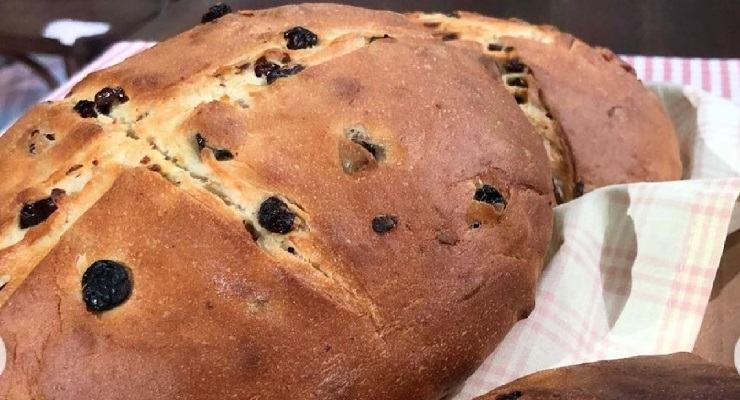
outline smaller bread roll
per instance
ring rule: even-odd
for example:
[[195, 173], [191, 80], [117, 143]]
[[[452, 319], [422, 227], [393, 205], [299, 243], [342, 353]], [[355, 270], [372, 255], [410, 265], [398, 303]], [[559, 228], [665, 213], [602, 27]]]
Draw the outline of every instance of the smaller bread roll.
[[553, 176], [554, 195], [560, 204], [593, 189], [613, 184], [681, 179], [682, 170], [676, 133], [668, 116], [656, 95], [642, 85], [635, 75], [634, 70], [608, 49], [590, 46], [582, 41], [551, 26], [539, 26], [516, 20], [503, 20], [466, 12], [458, 12], [452, 15], [413, 13], [409, 17], [445, 42], [469, 41], [478, 44], [483, 54], [496, 58], [504, 82], [541, 137], [547, 151]]
[[721, 400], [740, 399], [740, 376], [734, 368], [708, 362], [697, 356], [690, 353], [676, 353], [671, 355], [657, 356], [645, 356], [583, 364], [543, 371], [526, 376], [501, 387], [475, 400], [549, 400], [553, 399], [582, 400], [624, 400], [628, 399], [657, 400], [677, 399], [684, 400]]

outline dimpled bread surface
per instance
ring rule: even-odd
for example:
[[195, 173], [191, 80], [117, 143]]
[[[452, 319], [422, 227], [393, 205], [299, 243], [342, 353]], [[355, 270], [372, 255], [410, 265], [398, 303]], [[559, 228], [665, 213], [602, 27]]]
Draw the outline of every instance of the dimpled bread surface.
[[645, 356], [583, 364], [538, 372], [516, 380], [476, 399], [477, 400], [543, 400], [558, 399], [581, 400], [614, 400], [633, 399], [656, 400], [674, 399], [689, 400], [732, 400], [740, 398], [740, 376], [735, 368], [708, 362], [697, 356], [690, 353], [677, 353], [667, 355]]
[[[63, 101], [37, 105], [0, 139], [0, 286], [0, 338], [7, 356], [0, 378], [0, 398], [10, 400], [45, 399], [439, 399], [479, 365], [515, 323], [533, 309], [535, 284], [551, 232], [551, 178], [542, 142], [500, 80], [494, 60], [475, 51], [442, 43], [399, 14], [324, 4], [235, 12], [202, 24], [116, 66], [87, 76]], [[104, 312], [94, 309], [81, 288], [86, 271], [98, 260], [112, 260], [129, 274], [130, 295]], [[289, 50], [283, 33], [300, 25], [319, 37], [313, 46]], [[108, 113], [89, 104], [103, 88], [122, 88], [128, 100], [114, 103]]]
[[[590, 46], [582, 41], [553, 27], [532, 25], [518, 20], [503, 20], [466, 12], [458, 12], [452, 15], [415, 13], [408, 17], [444, 41], [476, 41], [482, 51], [497, 58], [508, 88], [517, 97], [521, 107], [544, 140], [554, 178], [561, 180], [555, 184], [556, 197], [562, 191], [562, 200], [567, 201], [583, 193], [607, 185], [634, 182], [676, 180], [683, 176], [677, 136], [670, 120], [656, 95], [646, 88], [635, 76], [632, 68], [607, 49]], [[527, 89], [511, 79], [520, 77], [530, 84]], [[523, 70], [506, 68], [514, 62], [523, 66]]]

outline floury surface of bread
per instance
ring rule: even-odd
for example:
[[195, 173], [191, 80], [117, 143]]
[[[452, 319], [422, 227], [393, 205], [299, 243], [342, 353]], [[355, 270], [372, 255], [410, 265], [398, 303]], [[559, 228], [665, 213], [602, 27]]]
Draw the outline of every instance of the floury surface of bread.
[[204, 23], [114, 67], [89, 75], [65, 100], [36, 106], [0, 139], [0, 278], [0, 337], [8, 356], [0, 380], [0, 398], [11, 400], [103, 398], [108, 399], [438, 399], [477, 367], [513, 325], [533, 308], [535, 284], [551, 232], [551, 178], [542, 142], [501, 82], [494, 62], [478, 52], [438, 42], [426, 31], [399, 14], [323, 4], [231, 13]]

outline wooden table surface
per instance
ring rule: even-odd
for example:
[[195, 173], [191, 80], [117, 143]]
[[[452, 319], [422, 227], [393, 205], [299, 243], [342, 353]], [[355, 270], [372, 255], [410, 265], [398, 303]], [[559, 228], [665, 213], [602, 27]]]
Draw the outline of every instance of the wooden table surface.
[[[613, 0], [476, 0], [428, 1], [358, 0], [338, 2], [349, 4], [402, 11], [422, 10], [448, 12], [459, 9], [469, 10], [500, 17], [515, 17], [538, 23], [549, 23], [580, 37], [591, 43], [608, 47], [620, 54], [666, 55], [685, 57], [740, 57], [740, 22], [740, 0], [643, 0], [635, 1]], [[187, 29], [198, 22], [204, 11], [217, 0], [180, 0], [171, 4], [162, 16], [135, 33], [134, 37], [147, 40], [160, 40]], [[281, 0], [224, 0], [236, 9], [256, 9], [296, 2]]]

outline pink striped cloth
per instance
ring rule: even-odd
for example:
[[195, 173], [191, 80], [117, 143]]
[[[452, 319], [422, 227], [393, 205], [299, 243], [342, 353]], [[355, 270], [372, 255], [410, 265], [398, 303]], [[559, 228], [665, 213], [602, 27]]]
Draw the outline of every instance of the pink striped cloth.
[[740, 105], [740, 59], [711, 59], [689, 58], [675, 58], [644, 56], [622, 56], [623, 59], [634, 67], [638, 76], [645, 82], [654, 83], [672, 83], [685, 86], [692, 86], [721, 97], [729, 99]]
[[[461, 387], [454, 400], [466, 400], [528, 373], [557, 366], [644, 354], [657, 354], [692, 350], [708, 302], [727, 231], [740, 228], [740, 208], [735, 207], [740, 191], [740, 109], [730, 101], [740, 103], [739, 60], [694, 60], [631, 56], [626, 58], [646, 82], [670, 82], [689, 86], [654, 86], [674, 121], [682, 148], [686, 180], [673, 182], [620, 185], [600, 189], [556, 209], [555, 228], [549, 259], [536, 293], [537, 306], [529, 318], [517, 324], [499, 347]], [[52, 98], [62, 97], [76, 81], [91, 71], [113, 64], [152, 45], [145, 42], [119, 43], [53, 94]]]

